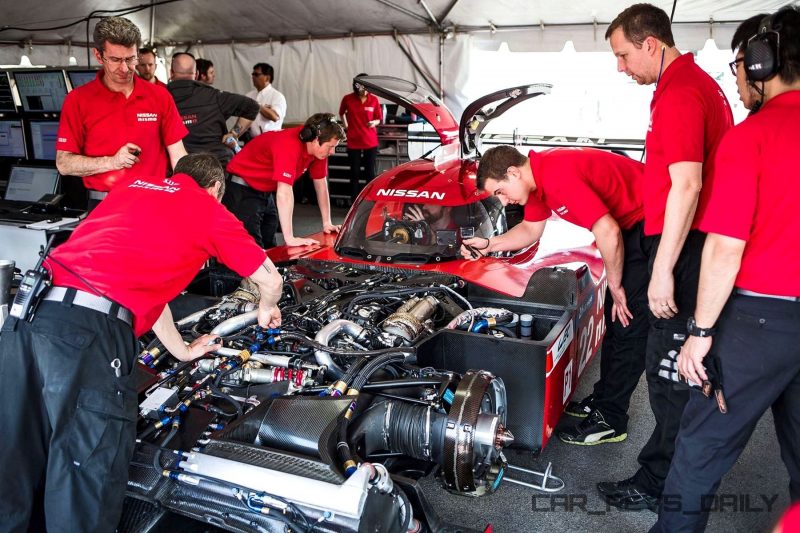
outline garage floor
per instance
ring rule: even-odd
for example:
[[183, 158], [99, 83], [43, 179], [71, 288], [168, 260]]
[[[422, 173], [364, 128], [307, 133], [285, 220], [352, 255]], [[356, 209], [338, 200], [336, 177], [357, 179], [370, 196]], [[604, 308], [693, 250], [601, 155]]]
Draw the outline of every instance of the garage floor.
[[[422, 484], [430, 502], [445, 521], [471, 529], [483, 530], [490, 523], [495, 532], [545, 531], [549, 533], [570, 532], [634, 532], [647, 531], [655, 521], [656, 515], [648, 511], [630, 512], [607, 507], [596, 491], [595, 484], [600, 481], [621, 480], [633, 474], [637, 467], [636, 457], [652, 431], [654, 423], [647, 399], [646, 383], [643, 378], [632, 399], [628, 439], [620, 443], [591, 446], [573, 446], [564, 444], [554, 437], [537, 460], [526, 453], [511, 451], [507, 456], [513, 465], [543, 470], [550, 461], [553, 465], [553, 474], [562, 478], [566, 485], [564, 490], [552, 496], [505, 482], [494, 495], [478, 499], [452, 495], [439, 488], [436, 479], [423, 479]], [[771, 416], [768, 412], [759, 423], [753, 437], [736, 465], [724, 479], [719, 491], [722, 512], [712, 513], [707, 532], [769, 532], [788, 504], [788, 477], [780, 457]], [[305, 235], [320, 230], [319, 215], [316, 206], [298, 205], [295, 210], [295, 230], [297, 235]], [[599, 364], [596, 358], [584, 374], [575, 397], [580, 398], [589, 393], [599, 374]], [[345, 209], [333, 208], [334, 223], [340, 223], [346, 213]], [[561, 423], [574, 421], [565, 416]], [[764, 503], [764, 498], [771, 502], [770, 506]]]

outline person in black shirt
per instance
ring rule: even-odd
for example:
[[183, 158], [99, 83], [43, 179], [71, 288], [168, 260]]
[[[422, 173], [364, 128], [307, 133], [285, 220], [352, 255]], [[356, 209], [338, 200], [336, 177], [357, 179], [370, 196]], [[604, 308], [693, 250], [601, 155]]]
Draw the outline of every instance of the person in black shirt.
[[[241, 95], [221, 91], [206, 84], [195, 80], [196, 74], [196, 60], [190, 53], [177, 53], [172, 58], [170, 82], [167, 87], [173, 97], [185, 125], [189, 131], [189, 135], [183, 139], [188, 153], [208, 152], [216, 156], [224, 166], [231, 159], [240, 133], [246, 131], [259, 112], [259, 105], [251, 99]], [[227, 131], [226, 120], [231, 117], [240, 117], [231, 131]]]

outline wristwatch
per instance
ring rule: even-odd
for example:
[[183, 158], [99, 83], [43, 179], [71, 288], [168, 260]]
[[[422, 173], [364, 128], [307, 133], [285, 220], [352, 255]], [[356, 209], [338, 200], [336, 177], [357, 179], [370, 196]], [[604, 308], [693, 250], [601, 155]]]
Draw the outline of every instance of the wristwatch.
[[716, 327], [706, 328], [702, 328], [697, 326], [695, 318], [693, 316], [688, 319], [687, 326], [687, 331], [688, 335], [698, 337], [711, 337], [715, 335], [716, 331]]

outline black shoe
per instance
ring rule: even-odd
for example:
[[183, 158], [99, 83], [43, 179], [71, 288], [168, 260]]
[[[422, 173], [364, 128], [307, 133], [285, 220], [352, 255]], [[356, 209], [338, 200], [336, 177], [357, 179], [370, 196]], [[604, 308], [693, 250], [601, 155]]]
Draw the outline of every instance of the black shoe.
[[575, 401], [570, 401], [565, 408], [564, 413], [570, 416], [581, 418], [587, 417], [593, 409], [594, 396], [590, 394], [590, 395], [577, 402]]
[[597, 484], [597, 489], [609, 505], [625, 510], [642, 510], [647, 509], [653, 512], [658, 512], [658, 508], [659, 498], [648, 493], [636, 484], [632, 477], [619, 482], [602, 482]]
[[558, 432], [558, 438], [562, 441], [568, 444], [583, 445], [594, 445], [606, 443], [620, 442], [626, 439], [628, 433], [624, 432], [618, 432], [608, 424], [607, 424], [599, 410], [594, 409], [584, 420], [573, 426]]

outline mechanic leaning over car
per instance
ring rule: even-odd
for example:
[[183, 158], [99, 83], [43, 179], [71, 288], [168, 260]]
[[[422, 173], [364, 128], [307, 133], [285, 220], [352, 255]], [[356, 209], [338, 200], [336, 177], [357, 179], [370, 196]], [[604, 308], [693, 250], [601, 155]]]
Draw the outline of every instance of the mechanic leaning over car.
[[715, 152], [723, 135], [733, 124], [729, 105], [717, 82], [695, 64], [692, 54], [681, 54], [675, 45], [668, 16], [664, 11], [650, 4], [636, 4], [621, 12], [608, 27], [606, 36], [617, 59], [618, 70], [629, 75], [640, 85], [657, 84], [650, 106], [650, 122], [645, 142], [646, 156], [644, 175], [645, 250], [649, 257], [650, 283], [647, 291], [651, 318], [646, 354], [646, 375], [651, 408], [656, 420], [654, 431], [639, 455], [640, 468], [633, 476], [622, 481], [598, 483], [598, 490], [609, 504], [631, 510], [648, 508], [655, 510], [668, 471], [683, 408], [688, 398], [688, 388], [676, 389], [675, 383], [659, 376], [659, 367], [663, 359], [677, 354], [686, 337], [686, 323], [695, 307], [701, 252], [706, 235], [698, 230], [699, 216], [712, 188], [702, 186], [713, 174]]
[[265, 132], [246, 144], [227, 166], [230, 180], [223, 204], [242, 221], [250, 234], [265, 247], [275, 247], [275, 233], [264, 234], [262, 221], [265, 216], [271, 216], [267, 209], [270, 198], [274, 194], [278, 220], [269, 226], [276, 229], [279, 220], [285, 243], [289, 246], [301, 246], [319, 243], [314, 239], [294, 237], [292, 222], [294, 204], [293, 185], [307, 169], [313, 182], [322, 219], [322, 228], [325, 233], [337, 233], [341, 227], [331, 222], [330, 203], [327, 181], [327, 159], [334, 151], [339, 142], [346, 139], [344, 129], [332, 113], [318, 113], [313, 115], [301, 126], [273, 132]]
[[[523, 155], [513, 147], [501, 145], [487, 150], [480, 160], [476, 180], [478, 188], [497, 196], [504, 205], [510, 203], [524, 205], [524, 220], [504, 234], [490, 239], [478, 238], [467, 239], [463, 242], [483, 254], [493, 251], [518, 250], [539, 241], [552, 210], [568, 221], [592, 231], [606, 267], [608, 284], [605, 309], [607, 331], [603, 341], [600, 379], [594, 386], [592, 411], [579, 425], [560, 431], [559, 437], [563, 442], [586, 445], [621, 441], [626, 438], [630, 398], [644, 370], [644, 358], [648, 327], [646, 290], [648, 282], [647, 259], [644, 249], [642, 189], [643, 165], [627, 157], [591, 148], [557, 148]], [[461, 254], [468, 258], [473, 254], [463, 246]]]
[[120, 517], [136, 432], [137, 398], [132, 376], [137, 354], [137, 338], [151, 328], [171, 354], [186, 362], [222, 347], [206, 334], [186, 346], [175, 327], [168, 303], [183, 290], [212, 255], [242, 275], [249, 276], [260, 288], [258, 324], [277, 327], [282, 319], [277, 305], [283, 281], [272, 263], [235, 218], [218, 202], [224, 190], [224, 171], [211, 154], [195, 154], [180, 159], [171, 178], [143, 176], [120, 183], [73, 233], [68, 241], [51, 252], [44, 263], [53, 281], [30, 317], [8, 317], [0, 335], [0, 415], [4, 424], [0, 445], [0, 484], [5, 490], [0, 502], [0, 523], [4, 532], [16, 532], [33, 531], [114, 532]]
[[131, 176], [160, 176], [166, 172], [168, 162], [173, 167], [187, 153], [181, 140], [187, 133], [173, 100], [165, 88], [146, 81], [134, 74], [134, 67], [139, 61], [138, 50], [141, 40], [139, 29], [130, 21], [121, 17], [108, 17], [100, 20], [94, 28], [94, 56], [102, 66], [96, 79], [70, 92], [64, 101], [56, 145], [56, 164], [61, 175], [83, 176], [83, 182], [88, 191], [89, 208], [93, 209], [117, 183]]
[[745, 73], [763, 103], [760, 109], [726, 134], [718, 150], [711, 198], [699, 228], [708, 233], [703, 251], [698, 296], [689, 338], [680, 351], [677, 371], [698, 385], [710, 377], [706, 369], [712, 356], [720, 362], [724, 383], [724, 404], [693, 390], [683, 414], [674, 456], [665, 485], [659, 519], [651, 532], [701, 531], [706, 525], [710, 503], [722, 477], [737, 460], [764, 412], [771, 406], [782, 458], [789, 472], [791, 500], [800, 502], [800, 257], [795, 240], [800, 229], [800, 141], [796, 135], [800, 117], [800, 11], [790, 5], [761, 20], [758, 31], [745, 44], [744, 59], [736, 68]]

